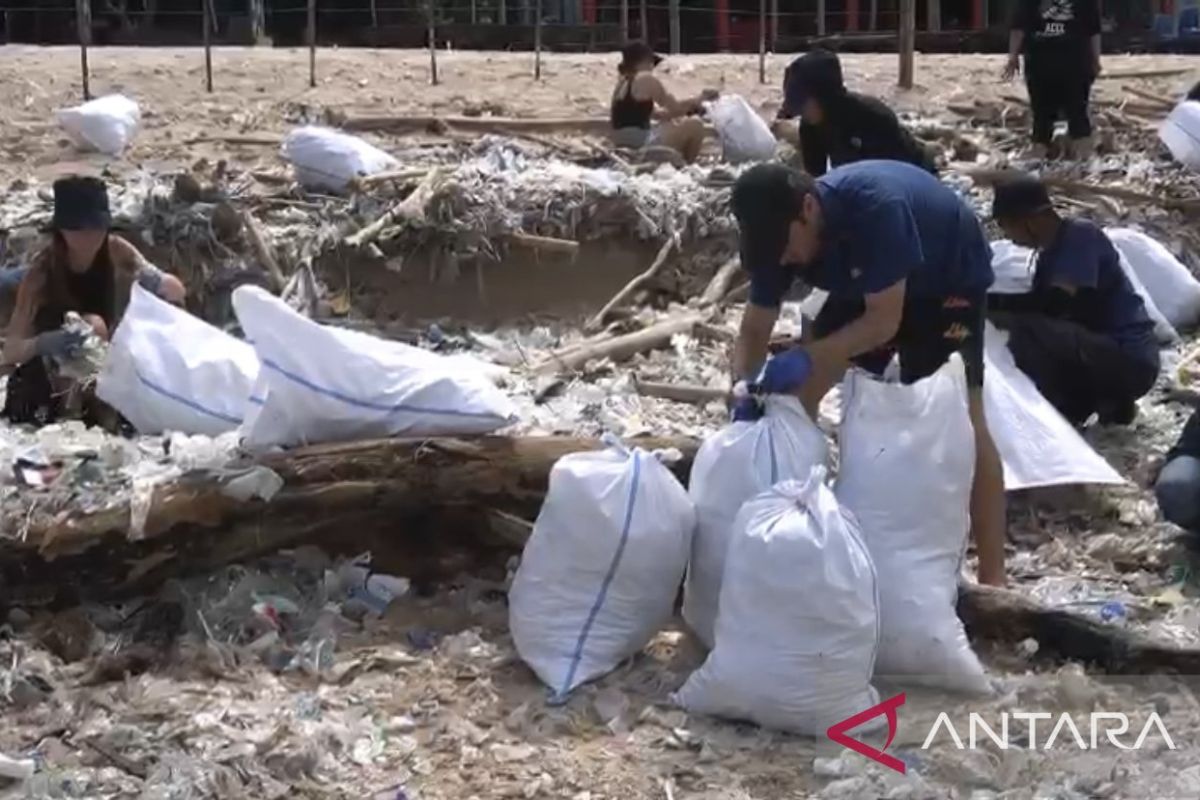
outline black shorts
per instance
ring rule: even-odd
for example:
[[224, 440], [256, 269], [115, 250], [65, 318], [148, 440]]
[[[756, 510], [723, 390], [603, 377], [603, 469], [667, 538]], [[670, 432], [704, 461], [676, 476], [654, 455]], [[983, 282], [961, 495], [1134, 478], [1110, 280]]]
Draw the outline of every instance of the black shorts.
[[[970, 295], [939, 298], [906, 298], [899, 332], [890, 344], [852, 359], [856, 365], [876, 375], [882, 374], [894, 355], [899, 356], [902, 383], [910, 384], [933, 374], [945, 364], [954, 352], [960, 353], [964, 362], [968, 387], [982, 388], [984, 371], [983, 342], [986, 313], [986, 293], [981, 291]], [[847, 300], [829, 296], [814, 322], [814, 332], [817, 339], [830, 335], [862, 315], [866, 306], [862, 300]]]

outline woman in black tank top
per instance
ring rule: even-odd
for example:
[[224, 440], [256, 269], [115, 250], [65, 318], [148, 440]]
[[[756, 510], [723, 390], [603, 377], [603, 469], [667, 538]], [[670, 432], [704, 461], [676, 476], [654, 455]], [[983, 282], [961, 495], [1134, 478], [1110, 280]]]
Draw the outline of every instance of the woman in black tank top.
[[[619, 77], [611, 100], [610, 115], [613, 143], [619, 147], [638, 150], [649, 146], [671, 148], [683, 161], [692, 162], [698, 156], [706, 133], [705, 125], [696, 115], [703, 112], [703, 101], [715, 99], [717, 93], [707, 89], [698, 97], [682, 101], [678, 100], [665, 89], [653, 72], [662, 59], [644, 42], [633, 42], [622, 49], [622, 60], [618, 67]], [[659, 123], [653, 124], [657, 106]]]

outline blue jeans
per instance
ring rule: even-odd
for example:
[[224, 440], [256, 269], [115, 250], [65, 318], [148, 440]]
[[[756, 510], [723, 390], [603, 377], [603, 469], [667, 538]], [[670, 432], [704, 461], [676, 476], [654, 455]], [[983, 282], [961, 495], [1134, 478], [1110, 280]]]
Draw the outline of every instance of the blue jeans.
[[1200, 458], [1184, 455], [1174, 457], [1165, 464], [1155, 484], [1155, 491], [1159, 507], [1164, 519], [1188, 531], [1200, 532]]

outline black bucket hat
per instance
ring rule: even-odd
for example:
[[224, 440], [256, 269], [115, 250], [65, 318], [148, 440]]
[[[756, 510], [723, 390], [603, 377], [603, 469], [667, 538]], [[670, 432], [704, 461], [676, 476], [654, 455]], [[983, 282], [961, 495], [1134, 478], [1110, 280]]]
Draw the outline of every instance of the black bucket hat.
[[1053, 205], [1045, 185], [1038, 178], [1028, 175], [1022, 175], [999, 181], [994, 185], [992, 211], [992, 219], [1009, 219], [1031, 215], [1049, 209], [1053, 209]]
[[106, 184], [100, 179], [93, 177], [72, 176], [57, 180], [53, 185], [54, 209], [51, 227], [56, 230], [90, 230], [111, 228], [112, 222], [108, 194]]
[[791, 223], [800, 217], [804, 195], [812, 189], [805, 186], [805, 178], [794, 169], [778, 164], [758, 164], [743, 172], [734, 185], [731, 195], [731, 207], [739, 226], [739, 250], [743, 268], [748, 271], [764, 268], [772, 268], [781, 264], [788, 241]]
[[642, 41], [636, 41], [626, 44], [621, 51], [622, 60], [617, 68], [622, 71], [627, 71], [643, 61], [650, 60], [655, 67], [663, 61], [663, 57], [657, 54], [649, 45]]
[[836, 53], [822, 49], [814, 49], [794, 59], [785, 71], [784, 84], [784, 101], [781, 113], [788, 117], [798, 116], [807, 98], [813, 97], [820, 101], [826, 101], [846, 93], [839, 57]]

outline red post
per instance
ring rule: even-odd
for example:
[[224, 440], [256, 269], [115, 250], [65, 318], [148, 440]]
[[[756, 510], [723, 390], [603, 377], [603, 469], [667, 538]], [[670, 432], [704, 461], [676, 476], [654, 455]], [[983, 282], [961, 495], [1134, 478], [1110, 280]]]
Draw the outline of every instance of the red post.
[[597, 20], [597, 9], [596, 0], [582, 0], [582, 6], [583, 20], [585, 24], [595, 24]]
[[716, 42], [718, 52], [728, 52], [730, 44], [730, 13], [728, 0], [715, 0], [715, 14]]
[[846, 26], [844, 30], [854, 32], [859, 30], [859, 4], [858, 0], [847, 0], [846, 5]]
[[984, 0], [973, 0], [972, 4], [971, 19], [971, 28], [976, 31], [981, 31], [987, 28], [987, 20], [984, 19]]

